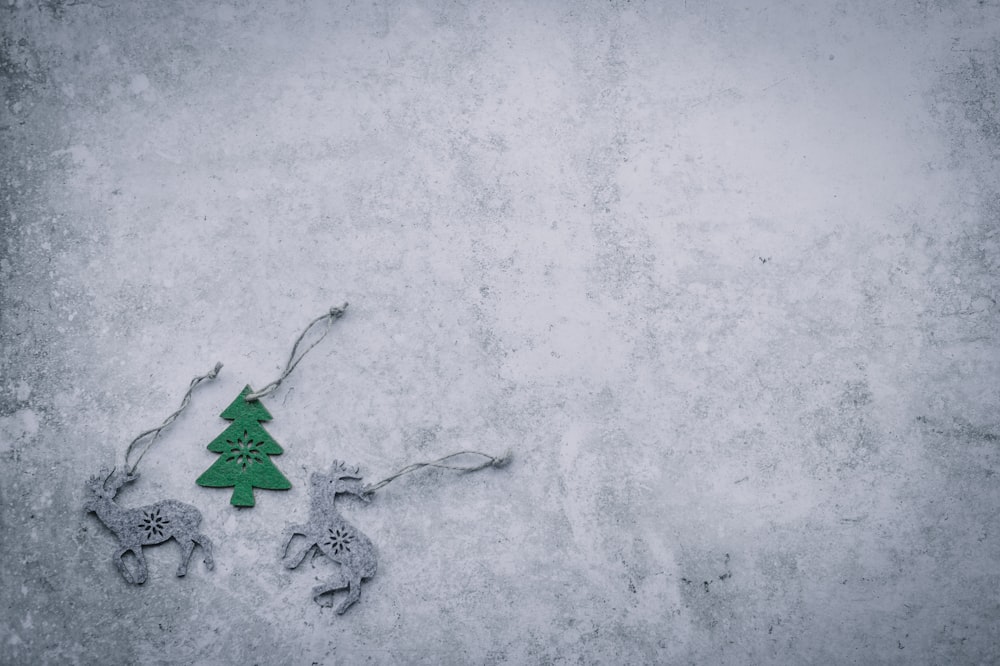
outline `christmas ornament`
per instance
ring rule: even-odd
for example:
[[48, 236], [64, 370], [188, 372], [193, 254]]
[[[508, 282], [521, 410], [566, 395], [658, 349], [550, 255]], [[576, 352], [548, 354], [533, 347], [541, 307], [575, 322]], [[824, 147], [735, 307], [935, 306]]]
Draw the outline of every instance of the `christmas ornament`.
[[[330, 324], [343, 316], [348, 304], [334, 308], [310, 322], [297, 339], [281, 376], [256, 393], [248, 385], [220, 416], [234, 422], [208, 445], [209, 450], [220, 455], [213, 465], [195, 480], [198, 485], [208, 487], [234, 488], [230, 501], [232, 505], [239, 507], [253, 507], [255, 503], [253, 488], [272, 490], [288, 490], [292, 485], [269, 458], [283, 453], [283, 449], [259, 423], [273, 419], [260, 400], [278, 388], [311, 349], [317, 345], [329, 332]], [[324, 320], [329, 324], [321, 335], [299, 354], [299, 346], [312, 328]]]
[[245, 397], [253, 391], [247, 385], [235, 401], [221, 414], [221, 418], [234, 421], [227, 429], [208, 445], [208, 450], [221, 454], [215, 463], [196, 480], [197, 484], [206, 487], [234, 487], [231, 502], [234, 506], [253, 507], [254, 503], [253, 488], [284, 490], [291, 488], [291, 484], [271, 461], [269, 456], [282, 454], [283, 450], [261, 425], [260, 421], [269, 421], [273, 418], [259, 401], [248, 402]]
[[283, 562], [287, 569], [295, 569], [314, 548], [340, 566], [337, 578], [313, 589], [314, 599], [322, 605], [326, 605], [320, 599], [323, 595], [347, 587], [348, 595], [336, 610], [339, 615], [359, 599], [362, 579], [374, 576], [376, 569], [376, 558], [374, 546], [367, 537], [344, 519], [334, 506], [337, 494], [350, 494], [366, 502], [371, 500], [360, 482], [362, 478], [357, 467], [347, 467], [343, 462], [335, 461], [329, 474], [315, 472], [310, 475], [310, 509], [309, 522], [304, 525], [290, 525], [284, 531], [285, 545], [282, 552], [284, 558], [295, 535], [303, 535], [307, 543], [294, 555]]
[[[497, 457], [473, 451], [461, 451], [430, 462], [413, 463], [373, 485], [362, 485], [362, 477], [357, 466], [351, 467], [340, 461], [335, 460], [328, 475], [316, 472], [310, 476], [310, 511], [308, 524], [286, 526], [281, 557], [286, 568], [295, 570], [310, 552], [319, 552], [340, 566], [336, 578], [313, 588], [313, 600], [322, 606], [332, 606], [333, 602], [324, 595], [347, 588], [347, 596], [337, 607], [336, 612], [341, 615], [360, 598], [362, 580], [373, 577], [377, 569], [375, 547], [369, 539], [341, 516], [335, 505], [337, 495], [352, 495], [368, 504], [373, 493], [401, 476], [427, 466], [467, 472], [480, 470], [489, 467], [503, 467], [510, 459], [510, 453]], [[483, 463], [471, 466], [444, 464], [449, 460], [464, 455], [476, 455], [487, 459]], [[296, 536], [305, 536], [305, 542], [292, 556], [288, 557], [288, 550]]]
[[[137, 508], [123, 508], [114, 501], [121, 487], [138, 479], [139, 475], [136, 471], [139, 462], [164, 429], [168, 427], [189, 404], [193, 390], [203, 381], [215, 378], [223, 366], [220, 362], [211, 372], [193, 379], [177, 411], [167, 417], [160, 426], [143, 432], [132, 441], [126, 449], [124, 472], [108, 471], [105, 467], [99, 475], [90, 477], [85, 485], [87, 498], [84, 504], [85, 511], [95, 513], [100, 521], [115, 534], [120, 544], [111, 557], [127, 583], [142, 584], [147, 579], [147, 567], [142, 548], [148, 545], [157, 545], [173, 538], [181, 546], [181, 560], [176, 576], [184, 576], [196, 545], [201, 547], [205, 555], [204, 562], [209, 571], [213, 569], [212, 543], [208, 537], [198, 531], [202, 516], [195, 507], [175, 500], [163, 500], [154, 504]], [[132, 572], [124, 562], [124, 555], [131, 551], [137, 560], [137, 570]], [[138, 443], [149, 436], [148, 442], [133, 463], [129, 462]]]

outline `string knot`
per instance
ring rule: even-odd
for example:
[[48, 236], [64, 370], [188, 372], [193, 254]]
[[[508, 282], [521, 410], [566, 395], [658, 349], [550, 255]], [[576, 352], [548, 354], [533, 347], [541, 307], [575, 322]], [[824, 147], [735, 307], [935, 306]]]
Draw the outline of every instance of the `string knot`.
[[221, 362], [217, 362], [215, 366], [206, 376], [209, 379], [215, 379], [223, 367], [223, 365]]
[[494, 457], [491, 464], [492, 467], [499, 468], [506, 466], [511, 461], [512, 457], [512, 451], [509, 449], [502, 454], [502, 455], [498, 457]]
[[329, 311], [329, 315], [330, 317], [339, 319], [341, 317], [345, 314], [345, 311], [349, 304], [346, 302], [340, 307], [335, 306], [331, 307]]

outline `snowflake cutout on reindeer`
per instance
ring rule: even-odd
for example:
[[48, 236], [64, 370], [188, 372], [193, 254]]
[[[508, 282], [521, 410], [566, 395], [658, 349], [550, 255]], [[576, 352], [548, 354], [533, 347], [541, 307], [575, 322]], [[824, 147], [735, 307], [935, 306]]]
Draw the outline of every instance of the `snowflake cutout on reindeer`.
[[158, 506], [153, 511], [144, 513], [141, 521], [140, 526], [146, 533], [146, 539], [161, 538], [169, 529], [170, 521], [166, 518], [161, 516]]
[[350, 552], [350, 543], [354, 540], [352, 535], [348, 531], [337, 528], [338, 529], [329, 528], [327, 537], [324, 541], [324, 545], [335, 554], [339, 555], [343, 553]]

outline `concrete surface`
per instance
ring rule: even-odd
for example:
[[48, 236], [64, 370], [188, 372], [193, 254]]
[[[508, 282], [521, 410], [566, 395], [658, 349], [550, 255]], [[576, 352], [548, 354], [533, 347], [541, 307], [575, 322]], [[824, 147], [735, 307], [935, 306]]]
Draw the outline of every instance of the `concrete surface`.
[[[2, 207], [0, 659], [3, 663], [414, 663], [983, 664], [999, 662], [1000, 572], [998, 270], [1000, 266], [1000, 7], [997, 2], [426, 2], [5, 2], [0, 12]], [[405, 464], [469, 447], [516, 454], [512, 467], [463, 476], [427, 471], [390, 484], [370, 506], [345, 498], [342, 510], [378, 547], [379, 571], [343, 618], [312, 603], [309, 589], [332, 575], [332, 563], [285, 571], [275, 558], [283, 525], [306, 518], [308, 473], [343, 458], [375, 480]], [[194, 562], [186, 579], [173, 577], [180, 550], [172, 543], [147, 550], [151, 578], [141, 587], [128, 586], [111, 565], [114, 537], [82, 509], [85, 478], [120, 459], [128, 440], [173, 410], [190, 378], [220, 360], [227, 366], [142, 462], [143, 479], [119, 496], [126, 507], [171, 498], [198, 506], [215, 545], [216, 571]], [[193, 480], [216, 459], [205, 447], [227, 424], [217, 416], [248, 382], [260, 386], [278, 374], [293, 339], [309, 319], [346, 299], [350, 312], [267, 404], [292, 491], [261, 492], [252, 511], [228, 506], [229, 491], [197, 487]]]

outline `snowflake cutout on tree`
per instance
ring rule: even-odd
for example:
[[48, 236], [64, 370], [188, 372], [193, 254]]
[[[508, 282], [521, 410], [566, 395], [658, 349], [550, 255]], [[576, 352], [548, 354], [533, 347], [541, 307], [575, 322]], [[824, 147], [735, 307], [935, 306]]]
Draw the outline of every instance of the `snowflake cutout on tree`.
[[167, 532], [170, 521], [166, 518], [161, 516], [158, 507], [150, 512], [144, 512], [140, 526], [146, 533], [146, 539], [161, 538]]
[[244, 471], [255, 462], [260, 463], [264, 463], [264, 457], [258, 447], [259, 443], [255, 442], [248, 437], [248, 433], [244, 431], [243, 438], [238, 438], [236, 442], [227, 439], [227, 442], [230, 446], [230, 451], [225, 460], [228, 462], [234, 461]]
[[328, 528], [328, 533], [326, 538], [324, 544], [333, 554], [338, 555], [350, 551], [350, 545], [354, 538], [348, 531], [340, 528]]

